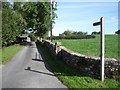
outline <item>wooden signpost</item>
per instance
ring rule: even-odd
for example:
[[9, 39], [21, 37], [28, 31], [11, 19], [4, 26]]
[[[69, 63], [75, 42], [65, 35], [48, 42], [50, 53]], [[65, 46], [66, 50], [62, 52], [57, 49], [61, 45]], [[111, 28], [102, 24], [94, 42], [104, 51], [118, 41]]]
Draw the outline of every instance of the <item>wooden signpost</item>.
[[100, 19], [100, 22], [97, 22], [93, 23], [93, 26], [97, 26], [100, 25], [100, 45], [101, 49], [100, 47], [100, 52], [101, 66], [101, 80], [104, 81], [104, 61], [105, 63], [104, 58], [104, 18], [102, 16]]

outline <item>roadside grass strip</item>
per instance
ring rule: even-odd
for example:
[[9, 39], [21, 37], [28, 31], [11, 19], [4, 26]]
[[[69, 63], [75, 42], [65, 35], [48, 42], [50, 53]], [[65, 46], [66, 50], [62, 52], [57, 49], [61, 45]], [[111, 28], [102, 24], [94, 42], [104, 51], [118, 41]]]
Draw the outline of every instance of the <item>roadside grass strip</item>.
[[6, 63], [7, 62], [20, 50], [23, 46], [15, 45], [14, 46], [10, 46], [2, 49], [2, 51], [0, 51], [0, 57], [2, 57], [2, 64]]

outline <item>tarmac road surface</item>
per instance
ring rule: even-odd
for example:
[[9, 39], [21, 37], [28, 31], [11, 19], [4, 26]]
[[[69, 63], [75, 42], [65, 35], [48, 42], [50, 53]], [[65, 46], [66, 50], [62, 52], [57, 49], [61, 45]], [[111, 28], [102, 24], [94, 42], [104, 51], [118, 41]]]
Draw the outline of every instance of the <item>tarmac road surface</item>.
[[61, 83], [47, 67], [45, 63], [45, 59], [44, 61], [41, 55], [38, 51], [36, 47], [35, 42], [32, 42], [32, 45], [30, 45], [26, 46], [22, 49], [8, 62], [6, 64], [2, 66], [2, 88], [67, 88], [66, 86]]

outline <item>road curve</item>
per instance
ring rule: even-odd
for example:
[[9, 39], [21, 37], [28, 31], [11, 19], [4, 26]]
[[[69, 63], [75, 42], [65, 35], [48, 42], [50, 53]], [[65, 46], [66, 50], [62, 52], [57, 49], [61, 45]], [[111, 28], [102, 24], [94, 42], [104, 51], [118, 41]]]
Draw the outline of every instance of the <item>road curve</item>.
[[33, 41], [31, 47], [30, 45], [26, 46], [20, 51], [7, 63], [2, 67], [2, 88], [68, 88], [60, 82], [54, 75], [53, 73], [49, 71], [44, 62], [45, 62], [41, 56], [41, 55], [38, 51], [34, 42]]

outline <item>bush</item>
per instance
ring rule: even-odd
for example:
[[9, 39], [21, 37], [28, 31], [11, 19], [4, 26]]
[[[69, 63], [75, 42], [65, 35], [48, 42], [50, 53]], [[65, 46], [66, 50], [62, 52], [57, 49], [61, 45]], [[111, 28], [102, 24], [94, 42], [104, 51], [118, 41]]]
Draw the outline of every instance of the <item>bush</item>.
[[[95, 36], [91, 35], [70, 35], [68, 36], [52, 36], [53, 41], [54, 40], [65, 39], [88, 39], [95, 38]], [[48, 39], [50, 39], [50, 37], [45, 38]]]

